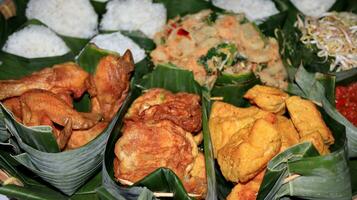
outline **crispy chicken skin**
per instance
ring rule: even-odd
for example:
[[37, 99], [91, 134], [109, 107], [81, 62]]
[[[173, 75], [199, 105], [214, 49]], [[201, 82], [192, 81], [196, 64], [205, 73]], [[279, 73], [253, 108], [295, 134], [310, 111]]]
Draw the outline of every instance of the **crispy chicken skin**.
[[156, 121], [165, 120], [169, 120], [181, 127], [188, 132], [195, 133], [201, 131], [202, 124], [200, 98], [198, 95], [182, 92], [174, 94], [168, 91], [161, 89], [150, 89], [150, 90], [136, 100], [135, 100], [126, 117], [126, 120], [131, 120], [135, 121], [140, 120], [148, 121], [152, 120]]
[[275, 125], [263, 119], [258, 119], [254, 124], [251, 129], [249, 134], [248, 139], [244, 140], [238, 137], [236, 142], [232, 137], [229, 143], [219, 150], [217, 158], [222, 173], [225, 178], [230, 181], [235, 182], [239, 182], [244, 183], [250, 180], [254, 177], [265, 168], [268, 162], [280, 151], [281, 145], [281, 141], [279, 133], [275, 127]]
[[281, 136], [281, 144], [282, 142], [281, 148], [281, 152], [290, 147], [300, 142], [300, 137], [291, 120], [283, 116], [279, 116], [278, 114], [277, 119], [277, 121], [276, 126], [277, 124], [277, 129], [279, 132]]
[[258, 174], [258, 175], [248, 182], [243, 184], [244, 183], [240, 183], [235, 186], [232, 190], [230, 194], [228, 195], [227, 200], [256, 200], [259, 189], [264, 177], [265, 171], [264, 169], [263, 171]]
[[131, 73], [134, 69], [134, 65], [133, 58], [131, 53], [128, 49], [121, 58], [113, 55], [109, 55], [101, 59], [94, 74], [90, 79], [89, 89], [88, 91], [91, 97], [91, 102], [92, 112], [100, 113], [103, 115], [104, 121], [110, 122], [119, 109], [124, 101], [129, 91], [130, 78]]
[[271, 87], [259, 85], [257, 85], [252, 88], [248, 90], [246, 94], [245, 93], [244, 98], [248, 99], [250, 102], [256, 105], [263, 110], [278, 114], [282, 114], [285, 113], [285, 101], [289, 96], [289, 95], [279, 89]]
[[61, 126], [65, 126], [68, 120], [71, 118], [72, 128], [76, 130], [81, 129], [88, 129], [94, 126], [101, 118], [101, 116], [97, 114], [83, 114], [78, 112], [72, 108], [65, 102], [61, 99], [57, 97], [54, 93], [48, 91], [42, 90], [32, 90], [23, 94], [20, 98], [21, 105], [22, 111], [22, 116], [23, 124], [30, 126], [42, 125], [41, 122], [44, 118], [48, 118], [54, 123]]
[[102, 133], [107, 126], [109, 124], [106, 122], [99, 122], [93, 127], [89, 129], [85, 130], [75, 130], [73, 131], [71, 136], [68, 141], [66, 146], [66, 150], [69, 150], [78, 148], [85, 145], [94, 139], [100, 134]]
[[226, 144], [230, 141], [231, 137], [240, 131], [241, 129], [252, 126], [257, 119], [265, 119], [273, 123], [276, 119], [275, 115], [269, 112], [265, 111], [253, 106], [248, 108], [239, 108], [229, 104], [217, 101], [213, 103], [210, 116], [209, 123], [209, 127], [212, 140], [213, 147], [215, 158], [219, 150]]
[[115, 153], [116, 159], [114, 162], [114, 173], [118, 181], [126, 180], [132, 182], [136, 182], [143, 178], [158, 168], [163, 167], [171, 169], [181, 180], [185, 180], [185, 178], [190, 178], [190, 173], [194, 167], [194, 163], [198, 155], [198, 150], [191, 134], [168, 120], [163, 120], [161, 121], [152, 123], [139, 121], [127, 123], [124, 128], [122, 137], [120, 137], [115, 146]]
[[13, 113], [17, 121], [21, 122], [22, 120], [22, 112], [21, 105], [19, 97], [12, 97], [7, 99], [6, 99], [2, 102], [5, 107]]
[[65, 94], [69, 96], [73, 95], [74, 98], [79, 98], [85, 92], [87, 88], [86, 84], [89, 74], [76, 64], [71, 62], [55, 65], [53, 67], [44, 69], [18, 80], [4, 80], [0, 81], [0, 100], [7, 99], [7, 98], [19, 96], [28, 91], [34, 89], [41, 89], [50, 91], [57, 94]]
[[286, 101], [286, 105], [294, 125], [298, 131], [301, 138], [305, 137], [304, 136], [316, 131], [320, 134], [323, 140], [324, 144], [329, 145], [334, 144], [334, 138], [331, 132], [323, 120], [321, 114], [318, 110], [313, 102], [303, 99], [297, 96], [291, 96]]

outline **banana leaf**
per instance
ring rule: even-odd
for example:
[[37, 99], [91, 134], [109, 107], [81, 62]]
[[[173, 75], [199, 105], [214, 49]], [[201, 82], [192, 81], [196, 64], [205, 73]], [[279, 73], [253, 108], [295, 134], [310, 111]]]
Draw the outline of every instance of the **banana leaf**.
[[222, 11], [222, 9], [216, 7], [210, 2], [212, 1], [198, 0], [153, 0], [154, 3], [160, 3], [164, 4], [167, 10], [167, 19], [171, 19], [177, 16], [184, 16], [184, 15], [196, 13], [202, 10], [206, 9], [210, 9], [214, 11]]
[[110, 137], [106, 148], [103, 165], [103, 184], [107, 191], [112, 196], [120, 195], [127, 199], [135, 199], [139, 198], [148, 199], [156, 198], [151, 194], [147, 194], [147, 188], [156, 192], [174, 192], [174, 199], [190, 199], [182, 185], [182, 184], [172, 171], [164, 168], [160, 168], [132, 186], [126, 187], [120, 185], [116, 183], [113, 174], [113, 168], [114, 150], [115, 144], [121, 134], [122, 119], [133, 101], [139, 96], [140, 96], [143, 90], [157, 87], [164, 88], [173, 92], [178, 92], [183, 91], [197, 94], [202, 96], [203, 116], [204, 152], [205, 153], [208, 189], [207, 199], [216, 199], [216, 187], [214, 175], [214, 166], [212, 148], [209, 137], [207, 133], [208, 128], [207, 121], [208, 115], [207, 110], [209, 95], [207, 91], [202, 92], [203, 88], [200, 87], [198, 83], [194, 81], [192, 72], [180, 69], [172, 65], [167, 64], [157, 66], [153, 72], [144, 76], [142, 80], [137, 82], [139, 84], [134, 85], [129, 98], [120, 111], [120, 120], [121, 125], [115, 128]]
[[30, 171], [29, 171], [14, 159], [11, 156], [8, 151], [6, 151], [0, 146], [0, 170], [4, 171], [11, 176], [19, 180], [23, 185], [21, 186], [10, 184], [1, 184], [0, 189], [0, 193], [5, 195], [11, 198], [23, 199], [34, 200], [69, 199], [76, 200], [99, 200], [99, 194], [98, 190], [101, 186], [101, 173], [99, 172], [94, 176], [73, 195], [69, 197], [63, 194], [56, 190], [38, 177]]

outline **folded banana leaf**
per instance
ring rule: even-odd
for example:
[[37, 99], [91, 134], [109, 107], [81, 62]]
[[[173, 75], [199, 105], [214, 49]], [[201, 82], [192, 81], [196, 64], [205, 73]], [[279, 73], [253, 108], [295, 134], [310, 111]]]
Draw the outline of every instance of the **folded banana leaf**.
[[[95, 173], [101, 168], [102, 158], [107, 140], [118, 119], [118, 114], [111, 122], [101, 135], [83, 147], [73, 150], [63, 152], [59, 152], [58, 146], [49, 126], [27, 127], [19, 123], [13, 118], [12, 114], [1, 106], [2, 112], [4, 115], [4, 119], [6, 127], [15, 137], [20, 146], [25, 152], [14, 157], [17, 161], [26, 167], [46, 181], [60, 190], [67, 195], [71, 195], [91, 177]], [[88, 46], [78, 57], [77, 62], [86, 70], [91, 73], [95, 71], [99, 59], [104, 56], [109, 54], [110, 52], [99, 49], [94, 46]], [[89, 107], [89, 102], [82, 97], [82, 101], [77, 102], [77, 106], [82, 108]]]
[[180, 69], [172, 65], [158, 65], [153, 72], [144, 76], [143, 79], [133, 86], [134, 87], [129, 96], [129, 98], [124, 104], [120, 112], [120, 118], [119, 116], [120, 125], [114, 129], [108, 141], [105, 153], [103, 165], [103, 185], [112, 196], [120, 195], [127, 199], [151, 199], [155, 198], [152, 193], [147, 195], [148, 190], [146, 188], [156, 192], [172, 192], [174, 199], [191, 199], [188, 195], [183, 187], [181, 182], [171, 170], [163, 168], [158, 169], [133, 186], [128, 187], [122, 186], [115, 182], [113, 174], [114, 146], [121, 134], [120, 130], [122, 125], [122, 119], [133, 101], [141, 95], [142, 91], [151, 88], [163, 88], [175, 92], [179, 92], [181, 91], [198, 94], [202, 97], [203, 115], [204, 153], [205, 153], [208, 189], [207, 199], [216, 199], [216, 187], [214, 173], [214, 167], [212, 147], [208, 133], [208, 127], [207, 123], [208, 115], [207, 111], [209, 104], [208, 105], [209, 93], [200, 87], [198, 83], [194, 81], [192, 72]]
[[[321, 157], [311, 143], [305, 143], [299, 144], [288, 149], [282, 153], [276, 156], [268, 163], [268, 167], [259, 191], [257, 199], [290, 199], [294, 197], [309, 199], [351, 199], [351, 186], [349, 168], [347, 163], [348, 159], [347, 144], [345, 127], [335, 120], [324, 107], [321, 111], [325, 121], [332, 131], [336, 140], [335, 144], [332, 147], [332, 153]], [[319, 102], [323, 105], [328, 103], [333, 108], [326, 96], [324, 85], [332, 84], [334, 80], [324, 76], [311, 74], [306, 71], [301, 67], [296, 75], [296, 80], [295, 90], [291, 90], [292, 86], [289, 87], [289, 92]], [[219, 166], [216, 166], [216, 177], [218, 185], [218, 194], [220, 199], [225, 199], [233, 186], [231, 183], [227, 182], [219, 171]], [[229, 101], [222, 100], [240, 107], [248, 105], [243, 101]], [[246, 91], [251, 85], [242, 86], [242, 93]], [[318, 100], [324, 99], [323, 103]], [[302, 91], [301, 87], [305, 88]], [[329, 90], [334, 90], [334, 86], [333, 88]]]
[[[69, 197], [60, 192], [56, 190], [30, 171], [23, 167], [14, 159], [12, 157], [9, 152], [4, 150], [3, 147], [0, 147], [0, 172], [8, 174], [8, 181], [1, 179], [0, 193], [5, 195], [11, 198], [21, 199], [36, 200], [50, 200], [55, 199], [64, 200], [68, 199], [77, 200], [99, 200], [99, 189], [97, 189], [101, 187], [101, 181], [102, 177], [100, 172], [95, 175], [88, 180], [75, 194]], [[16, 185], [13, 183], [22, 183]]]

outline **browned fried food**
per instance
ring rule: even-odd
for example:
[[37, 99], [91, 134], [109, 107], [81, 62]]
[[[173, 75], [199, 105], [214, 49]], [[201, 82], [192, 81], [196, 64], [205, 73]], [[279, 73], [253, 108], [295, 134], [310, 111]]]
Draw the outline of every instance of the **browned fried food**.
[[141, 120], [148, 121], [152, 120], [156, 121], [165, 120], [169, 120], [189, 132], [200, 132], [202, 125], [201, 108], [200, 103], [200, 99], [199, 95], [182, 92], [174, 94], [168, 91], [161, 89], [151, 89], [141, 96], [135, 101], [130, 109], [126, 118], [128, 120]]
[[331, 132], [323, 120], [321, 114], [316, 107], [314, 103], [308, 100], [305, 100], [297, 96], [291, 96], [286, 101], [286, 105], [294, 125], [298, 131], [301, 138], [305, 137], [304, 136], [316, 131], [320, 134], [323, 140], [324, 144], [329, 145], [334, 144], [334, 138]]
[[235, 186], [227, 198], [227, 200], [256, 200], [260, 186], [263, 180], [265, 172], [265, 170], [264, 170], [261, 172], [255, 177], [253, 179], [246, 183], [240, 183]]
[[71, 136], [68, 141], [66, 146], [66, 150], [75, 149], [85, 145], [94, 139], [100, 134], [102, 133], [107, 126], [109, 124], [106, 122], [99, 122], [93, 127], [89, 129], [85, 130], [75, 130], [73, 131]]
[[24, 124], [30, 126], [42, 125], [41, 122], [44, 118], [49, 118], [51, 122], [64, 127], [70, 118], [72, 124], [72, 128], [76, 130], [81, 129], [88, 129], [96, 125], [101, 118], [101, 116], [97, 114], [84, 114], [78, 112], [69, 106], [66, 102], [59, 98], [53, 93], [48, 91], [42, 90], [32, 90], [23, 94], [20, 98], [21, 105], [22, 111], [22, 119]]
[[329, 153], [329, 146], [325, 144], [324, 143], [323, 138], [322, 138], [320, 133], [316, 131], [313, 132], [308, 134], [307, 134], [301, 137], [300, 142], [311, 142], [319, 153], [322, 155], [325, 155]]
[[0, 100], [7, 99], [7, 98], [19, 96], [26, 92], [30, 90], [37, 89], [41, 89], [50, 91], [54, 93], [59, 94], [70, 96], [73, 95], [74, 98], [78, 98], [85, 92], [87, 88], [86, 84], [89, 74], [76, 64], [71, 62], [55, 65], [53, 67], [44, 69], [18, 80], [4, 80], [0, 81]]
[[244, 140], [238, 136], [237, 139], [238, 141], [233, 140], [234, 138], [231, 139], [229, 143], [219, 150], [217, 158], [222, 173], [227, 180], [235, 182], [240, 182], [244, 183], [250, 180], [254, 177], [265, 168], [268, 162], [280, 151], [281, 143], [280, 135], [279, 134], [275, 127], [275, 125], [263, 119], [258, 119], [251, 128], [250, 133], [248, 139]]
[[91, 96], [92, 112], [101, 113], [103, 116], [104, 120], [108, 122], [112, 119], [119, 109], [124, 101], [129, 91], [129, 85], [131, 73], [134, 69], [134, 64], [131, 52], [128, 49], [122, 57], [111, 55], [104, 57], [100, 60], [98, 65], [94, 74], [90, 80], [90, 87], [88, 91]]
[[285, 113], [285, 100], [290, 96], [287, 94], [279, 89], [271, 87], [259, 85], [257, 85], [252, 88], [248, 90], [244, 97], [245, 98], [249, 99], [251, 103], [255, 104], [260, 108], [266, 111], [272, 112], [277, 114], [281, 114]]
[[13, 113], [17, 121], [21, 122], [22, 120], [22, 111], [19, 97], [12, 97], [7, 99], [2, 102], [5, 107]]
[[205, 165], [205, 158], [203, 153], [199, 153], [194, 162], [193, 167], [188, 176], [185, 177], [183, 181], [183, 186], [184, 184], [185, 189], [191, 193], [198, 195], [201, 197], [205, 196], [207, 192], [207, 183]]
[[[115, 146], [115, 152], [116, 158], [114, 161], [114, 174], [118, 181], [122, 182], [125, 180], [132, 182], [136, 182], [143, 178], [160, 167], [165, 167], [170, 169], [182, 180], [190, 177], [190, 172], [198, 155], [198, 150], [191, 134], [168, 120], [162, 120], [157, 122], [153, 123], [139, 121], [135, 122], [127, 123], [124, 128], [122, 137], [117, 142]], [[186, 188], [188, 192], [192, 192], [190, 188]]]
[[252, 126], [257, 119], [264, 119], [273, 123], [276, 121], [275, 115], [269, 112], [265, 111], [253, 106], [248, 108], [241, 108], [225, 103], [217, 101], [213, 103], [210, 116], [209, 123], [209, 127], [212, 140], [213, 147], [215, 158], [219, 150], [226, 144], [230, 141], [231, 137], [237, 133], [242, 129]]
[[277, 116], [277, 130], [279, 131], [281, 138], [282, 145], [281, 146], [281, 152], [290, 147], [294, 145], [299, 143], [300, 139], [299, 135], [294, 126], [291, 120], [283, 116]]

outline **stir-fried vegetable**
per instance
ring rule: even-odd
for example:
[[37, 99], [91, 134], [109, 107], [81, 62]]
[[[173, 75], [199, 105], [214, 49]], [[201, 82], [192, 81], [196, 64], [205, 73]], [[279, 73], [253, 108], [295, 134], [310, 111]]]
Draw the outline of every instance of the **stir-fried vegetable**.
[[237, 62], [246, 60], [246, 58], [240, 54], [239, 53], [235, 44], [229, 43], [222, 43], [218, 45], [217, 46], [210, 49], [205, 56], [201, 56], [198, 62], [204, 66], [207, 73], [214, 73], [215, 69], [217, 69], [220, 71], [224, 70], [225, 68], [234, 66]]
[[352, 13], [343, 12], [339, 13], [335, 12], [329, 12], [320, 18], [316, 18], [304, 16], [304, 17], [299, 16], [296, 26], [302, 31], [301, 41], [307, 45], [315, 45], [318, 49], [318, 56], [326, 58], [330, 57], [334, 59], [330, 66], [330, 71], [343, 71], [357, 67], [357, 15]]

